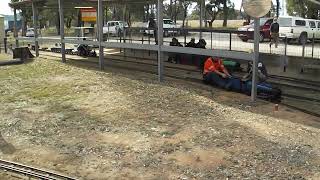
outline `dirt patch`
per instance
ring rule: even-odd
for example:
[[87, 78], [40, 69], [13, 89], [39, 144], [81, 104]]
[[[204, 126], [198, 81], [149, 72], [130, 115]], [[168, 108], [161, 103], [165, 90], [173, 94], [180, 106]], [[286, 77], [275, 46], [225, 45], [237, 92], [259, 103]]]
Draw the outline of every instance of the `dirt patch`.
[[207, 150], [199, 149], [195, 149], [188, 152], [176, 152], [172, 154], [171, 153], [168, 157], [169, 160], [174, 160], [178, 165], [183, 166], [188, 166], [195, 169], [203, 169], [201, 170], [208, 169], [215, 169], [220, 166], [225, 165], [227, 165], [227, 162], [223, 159], [227, 156], [223, 150], [219, 149], [211, 149]]

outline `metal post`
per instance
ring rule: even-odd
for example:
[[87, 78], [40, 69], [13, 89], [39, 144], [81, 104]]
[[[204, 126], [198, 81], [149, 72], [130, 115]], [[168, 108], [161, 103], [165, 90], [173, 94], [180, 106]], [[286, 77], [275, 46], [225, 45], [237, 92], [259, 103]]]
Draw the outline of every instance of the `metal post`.
[[307, 44], [303, 43], [302, 55], [303, 61], [301, 62], [304, 62], [305, 56], [305, 45]]
[[97, 26], [98, 30], [99, 46], [99, 66], [102, 71], [104, 68], [105, 63], [104, 62], [104, 47], [102, 46], [103, 38], [103, 21], [104, 11], [103, 4], [103, 0], [98, 0], [98, 12], [99, 16], [97, 18], [98, 22]]
[[62, 0], [58, 0], [59, 7], [59, 11], [60, 25], [60, 34], [61, 44], [61, 48], [62, 62], [65, 63], [66, 61], [66, 56], [65, 45], [64, 38], [65, 40], [64, 28], [64, 9]]
[[205, 0], [200, 0], [200, 32], [199, 39], [202, 39], [203, 38], [203, 34], [202, 30], [203, 26], [203, 13], [204, 9], [203, 11], [204, 5], [203, 4]]
[[[123, 43], [126, 43], [126, 28], [124, 25], [123, 30], [123, 35], [122, 33], [123, 37]], [[123, 22], [127, 21], [126, 20], [125, 21], [126, 17], [127, 6], [125, 5], [123, 13]], [[124, 57], [126, 57], [126, 49], [124, 49]]]
[[163, 16], [163, 0], [158, 0], [158, 7], [157, 14], [158, 24], [157, 22], [158, 28], [158, 62], [158, 78], [161, 83], [163, 80], [163, 67], [164, 69], [163, 55], [161, 49], [161, 48], [163, 44], [163, 22], [162, 24]]
[[[306, 61], [305, 60], [305, 45], [306, 45], [304, 41], [303, 43], [302, 56], [302, 62]], [[304, 65], [302, 65], [301, 68], [301, 73], [305, 72], [304, 71]]]
[[18, 38], [18, 34], [17, 23], [17, 13], [15, 8], [14, 11], [14, 35], [16, 47], [19, 47], [19, 42], [17, 38]]
[[314, 52], [315, 38], [315, 34], [313, 33], [312, 46], [312, 58], [314, 58]]
[[[148, 44], [150, 45], [151, 44], [150, 35], [148, 33]], [[150, 57], [151, 55], [151, 51], [149, 49], [148, 54]]]
[[210, 35], [211, 33], [211, 49], [213, 49], [213, 32], [211, 31]]
[[186, 46], [187, 42], [187, 37], [186, 39], [187, 33], [187, 31], [184, 27], [183, 31], [184, 35], [184, 46]]
[[229, 36], [229, 51], [232, 51], [232, 33], [230, 33]]
[[34, 31], [34, 37], [35, 47], [36, 57], [39, 57], [39, 46], [37, 38], [38, 38], [38, 15], [36, 7], [35, 2], [32, 2], [33, 19]]
[[260, 33], [259, 28], [259, 22], [260, 22], [259, 18], [255, 18], [254, 25], [254, 50], [253, 67], [252, 85], [251, 98], [252, 102], [255, 102], [257, 97], [257, 71], [258, 67], [257, 67], [259, 59], [259, 39]]
[[[4, 40], [4, 50], [6, 54], [7, 52], [7, 37], [5, 37]], [[6, 34], [5, 33], [5, 35], [6, 35]]]
[[283, 72], [286, 72], [287, 64], [287, 60], [288, 62], [287, 57], [287, 51], [288, 39], [289, 38], [285, 37], [285, 50], [284, 54], [285, 52], [284, 57], [284, 61]]

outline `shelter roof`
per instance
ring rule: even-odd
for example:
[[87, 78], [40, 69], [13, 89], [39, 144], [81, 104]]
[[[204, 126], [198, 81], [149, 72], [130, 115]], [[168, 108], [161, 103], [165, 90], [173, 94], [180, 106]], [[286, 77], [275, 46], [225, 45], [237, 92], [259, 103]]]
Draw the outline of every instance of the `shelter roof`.
[[[58, 1], [56, 0], [20, 0], [20, 1], [12, 3], [9, 3], [9, 6], [13, 8], [20, 9], [24, 8], [31, 7], [32, 2], [34, 2], [39, 6], [51, 8], [49, 7], [58, 7]], [[63, 0], [64, 6], [64, 7], [71, 8], [69, 7], [93, 6], [97, 6], [98, 0]], [[109, 4], [138, 4], [136, 3], [143, 4], [154, 3], [157, 1], [155, 0], [103, 0], [104, 3]]]

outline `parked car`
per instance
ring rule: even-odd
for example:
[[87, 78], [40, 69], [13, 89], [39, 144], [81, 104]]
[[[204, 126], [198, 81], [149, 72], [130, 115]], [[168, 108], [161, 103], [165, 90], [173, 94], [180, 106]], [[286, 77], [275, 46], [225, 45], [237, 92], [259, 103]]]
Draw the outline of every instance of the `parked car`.
[[109, 21], [107, 22], [105, 27], [103, 27], [103, 33], [105, 34], [109, 34], [117, 36], [121, 36], [121, 35], [124, 31], [125, 28], [128, 28], [128, 24], [126, 22], [120, 21]]
[[280, 30], [280, 38], [285, 38], [285, 36], [288, 40], [288, 42], [293, 41], [297, 41], [301, 44], [307, 43], [309, 39], [310, 41], [313, 37], [316, 39], [320, 39], [320, 22], [319, 20], [311, 19], [306, 19], [299, 17], [293, 17], [287, 16], [289, 17], [281, 17], [279, 18]]
[[[259, 37], [260, 42], [262, 42], [267, 39], [271, 39], [270, 30], [271, 25], [273, 21], [273, 19], [271, 18], [261, 18], [260, 21], [260, 39]], [[251, 22], [250, 24], [239, 28], [238, 30], [239, 32], [238, 36], [242, 41], [246, 42], [249, 40], [253, 40], [254, 38], [254, 22]]]
[[28, 28], [26, 33], [26, 37], [34, 37], [35, 35], [34, 28]]
[[[169, 36], [171, 34], [175, 33], [180, 34], [180, 31], [176, 31], [170, 30], [168, 29], [177, 28], [177, 29], [181, 28], [181, 25], [176, 24], [170, 19], [163, 19], [163, 26], [164, 32], [163, 32], [165, 37]], [[148, 35], [154, 35], [154, 30], [145, 30], [145, 32], [144, 33]], [[150, 22], [148, 22], [150, 21], [146, 22], [144, 26], [145, 28], [149, 28], [149, 26]], [[157, 19], [154, 20], [157, 22]]]

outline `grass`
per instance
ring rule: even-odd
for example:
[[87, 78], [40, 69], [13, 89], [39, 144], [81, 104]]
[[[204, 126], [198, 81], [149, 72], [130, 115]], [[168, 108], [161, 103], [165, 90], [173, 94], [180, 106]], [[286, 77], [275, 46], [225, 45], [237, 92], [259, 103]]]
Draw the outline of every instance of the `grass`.
[[[2, 136], [19, 150], [11, 154], [0, 154], [1, 158], [56, 171], [85, 179], [99, 179], [107, 177], [113, 179], [180, 179], [225, 179], [232, 173], [235, 179], [251, 178], [286, 179], [290, 174], [299, 173], [303, 177], [313, 175], [316, 180], [320, 161], [316, 154], [319, 150], [319, 130], [270, 117], [241, 110], [238, 105], [245, 96], [237, 94], [230, 96], [225, 94], [219, 95], [222, 91], [215, 89], [214, 99], [208, 90], [202, 90], [184, 82], [169, 79], [163, 83], [158, 83], [156, 76], [107, 67], [104, 73], [69, 61], [66, 65], [56, 59], [43, 59], [37, 58], [33, 61], [22, 65], [0, 67], [0, 131]], [[305, 158], [308, 163], [292, 162], [287, 159], [298, 156], [295, 152], [297, 145], [307, 147], [299, 150], [299, 156]], [[228, 102], [234, 106], [228, 106], [218, 101], [219, 97], [224, 102]], [[260, 108], [272, 109], [273, 105], [264, 105]], [[294, 113], [289, 116], [299, 118]], [[248, 170], [250, 164], [250, 174], [245, 174]]]

